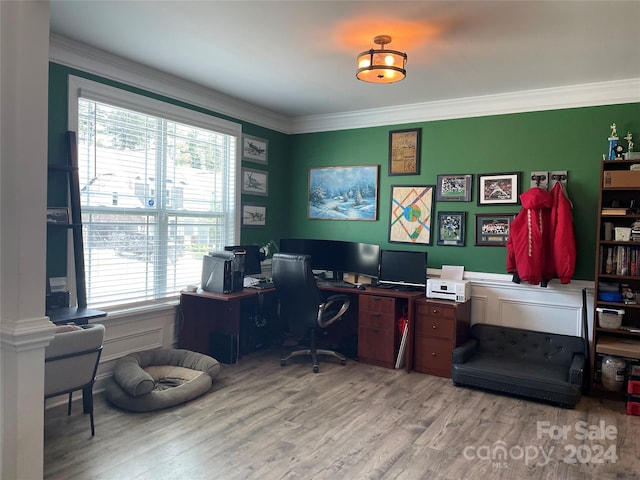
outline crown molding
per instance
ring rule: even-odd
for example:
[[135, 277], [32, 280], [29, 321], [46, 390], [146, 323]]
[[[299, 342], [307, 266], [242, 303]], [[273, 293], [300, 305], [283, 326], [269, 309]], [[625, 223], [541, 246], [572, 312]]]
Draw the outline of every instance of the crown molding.
[[550, 88], [491, 95], [430, 102], [336, 114], [298, 117], [294, 123], [295, 133], [308, 133], [410, 123], [528, 112], [640, 102], [640, 78], [633, 79]]
[[205, 87], [55, 34], [50, 34], [50, 61], [57, 63], [194, 105], [239, 120], [287, 134], [309, 133], [443, 120], [572, 108], [640, 102], [640, 78], [559, 87], [403, 105], [335, 114], [289, 117], [266, 110]]
[[292, 129], [292, 119], [282, 115], [263, 109], [213, 90], [183, 79], [137, 63], [53, 33], [50, 36], [49, 60], [53, 62], [119, 82], [196, 106], [243, 121], [284, 133], [290, 133]]

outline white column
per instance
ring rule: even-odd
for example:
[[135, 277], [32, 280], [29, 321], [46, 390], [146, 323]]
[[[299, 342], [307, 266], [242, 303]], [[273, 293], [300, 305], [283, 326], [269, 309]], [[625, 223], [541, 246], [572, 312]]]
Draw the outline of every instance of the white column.
[[52, 337], [53, 326], [45, 315], [47, 163], [48, 137], [48, 62], [50, 6], [48, 1], [0, 1], [0, 103], [1, 107], [0, 130], [0, 349], [0, 446], [1, 450], [0, 479], [40, 480], [43, 475], [44, 364], [44, 349]]

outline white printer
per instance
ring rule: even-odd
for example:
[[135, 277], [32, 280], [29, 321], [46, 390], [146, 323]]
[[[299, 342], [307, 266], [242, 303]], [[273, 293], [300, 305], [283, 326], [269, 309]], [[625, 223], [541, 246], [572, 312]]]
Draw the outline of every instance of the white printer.
[[437, 278], [427, 278], [426, 297], [431, 298], [444, 299], [451, 300], [462, 303], [467, 301], [470, 297], [470, 288], [468, 280], [457, 280]]

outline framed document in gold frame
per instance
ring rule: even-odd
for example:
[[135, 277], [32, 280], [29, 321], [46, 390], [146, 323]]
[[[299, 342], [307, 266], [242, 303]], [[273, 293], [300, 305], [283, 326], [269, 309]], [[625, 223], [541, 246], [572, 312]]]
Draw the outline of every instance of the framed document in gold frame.
[[421, 129], [407, 129], [403, 130], [389, 131], [389, 175], [420, 175], [420, 169], [421, 133]]

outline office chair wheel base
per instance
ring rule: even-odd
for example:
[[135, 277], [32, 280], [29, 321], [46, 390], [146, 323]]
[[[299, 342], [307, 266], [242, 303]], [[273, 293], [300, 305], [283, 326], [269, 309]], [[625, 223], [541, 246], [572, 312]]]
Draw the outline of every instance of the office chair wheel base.
[[282, 359], [280, 360], [280, 364], [282, 367], [286, 366], [286, 360]]
[[318, 373], [319, 371], [319, 366], [315, 365], [313, 365], [313, 373]]

